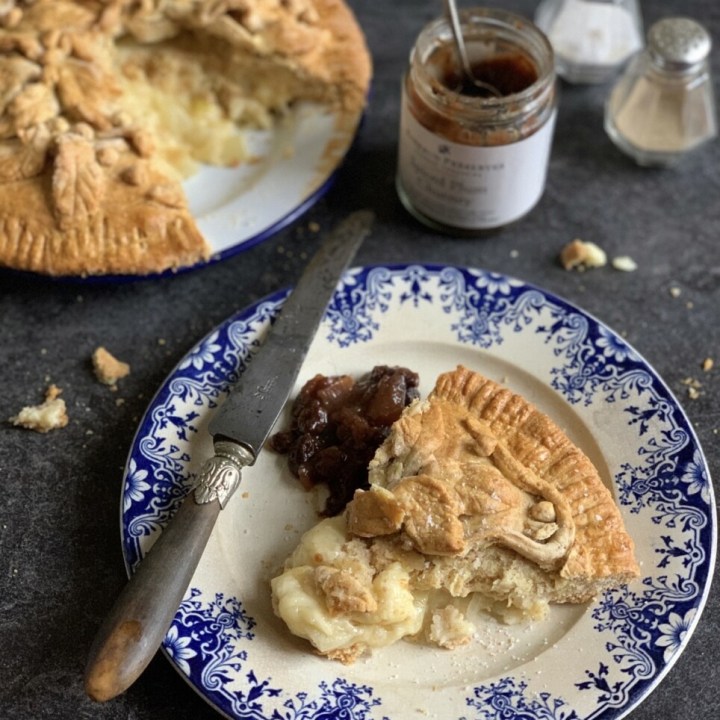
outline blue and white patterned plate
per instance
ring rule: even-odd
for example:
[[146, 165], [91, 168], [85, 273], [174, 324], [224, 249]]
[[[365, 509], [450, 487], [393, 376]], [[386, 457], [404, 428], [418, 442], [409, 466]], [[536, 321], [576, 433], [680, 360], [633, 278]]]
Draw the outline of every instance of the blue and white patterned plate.
[[[221, 713], [231, 718], [263, 720], [403, 720], [413, 716], [455, 720], [568, 720], [621, 718], [646, 697], [678, 658], [697, 622], [708, 592], [715, 556], [717, 525], [709, 471], [695, 435], [682, 409], [653, 369], [620, 336], [569, 303], [515, 279], [474, 269], [412, 265], [352, 269], [341, 282], [298, 379], [298, 387], [316, 373], [363, 373], [376, 364], [404, 364], [421, 373], [423, 395], [430, 390], [437, 375], [462, 363], [512, 387], [551, 415], [590, 456], [614, 492], [636, 546], [643, 577], [627, 587], [609, 591], [587, 606], [555, 606], [546, 620], [530, 625], [502, 626], [488, 620], [470, 645], [450, 651], [402, 642], [346, 667], [314, 655], [305, 642], [291, 636], [271, 608], [269, 581], [317, 515], [321, 499], [302, 490], [285, 468], [285, 459], [267, 452], [244, 475], [240, 489], [222, 514], [163, 646], [180, 673]], [[206, 430], [208, 420], [254, 352], [286, 295], [280, 292], [235, 315], [202, 340], [175, 369], [151, 403], [132, 446], [122, 492], [122, 547], [129, 569], [135, 566], [187, 491], [212, 446]]]

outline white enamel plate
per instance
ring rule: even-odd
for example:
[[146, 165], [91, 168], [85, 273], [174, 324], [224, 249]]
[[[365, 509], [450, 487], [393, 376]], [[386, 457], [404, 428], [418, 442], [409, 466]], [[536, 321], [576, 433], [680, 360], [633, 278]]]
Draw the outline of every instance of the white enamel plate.
[[212, 260], [223, 259], [265, 240], [308, 210], [330, 187], [336, 171], [352, 143], [357, 126], [339, 128], [336, 116], [316, 105], [300, 104], [270, 131], [245, 132], [250, 155], [257, 159], [233, 168], [204, 166], [183, 184], [191, 212], [212, 250]]
[[[704, 605], [714, 564], [717, 528], [709, 471], [685, 413], [656, 373], [623, 339], [583, 311], [554, 296], [512, 278], [466, 268], [414, 265], [358, 268], [345, 274], [301, 371], [297, 388], [316, 373], [361, 375], [377, 364], [404, 365], [420, 373], [423, 396], [431, 389], [437, 376], [461, 363], [513, 388], [550, 415], [592, 459], [616, 498], [635, 543], [643, 577], [629, 586], [609, 591], [588, 605], [554, 607], [546, 620], [530, 625], [504, 626], [487, 619], [469, 645], [450, 651], [403, 641], [347, 666], [316, 656], [305, 642], [291, 636], [271, 608], [269, 582], [305, 531], [318, 520], [319, 498], [303, 490], [286, 468], [285, 458], [266, 452], [244, 473], [241, 486], [221, 516], [163, 646], [167, 655], [187, 681], [222, 714], [236, 719], [281, 720], [437, 718], [441, 720], [564, 720], [622, 718], [650, 693], [683, 651]], [[206, 428], [212, 414], [257, 347], [286, 294], [278, 293], [229, 318], [189, 353], [160, 388], [141, 423], [128, 460], [122, 494], [122, 545], [128, 568], [135, 567], [188, 490], [212, 447]]]

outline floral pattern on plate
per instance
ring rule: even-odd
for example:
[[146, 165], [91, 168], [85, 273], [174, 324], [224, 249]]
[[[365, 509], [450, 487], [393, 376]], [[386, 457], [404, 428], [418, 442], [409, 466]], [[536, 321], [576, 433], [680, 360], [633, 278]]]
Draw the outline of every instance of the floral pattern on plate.
[[[572, 428], [604, 467], [636, 545], [643, 572], [641, 581], [606, 592], [548, 639], [513, 645], [519, 649], [495, 662], [484, 647], [472, 647], [455, 666], [442, 654], [439, 674], [427, 676], [436, 655], [405, 642], [397, 665], [389, 648], [358, 664], [346, 667], [314, 656], [303, 647], [285, 639], [273, 618], [268, 588], [244, 597], [243, 587], [262, 587], [266, 577], [252, 568], [283, 557], [267, 527], [268, 495], [279, 523], [288, 486], [264, 469], [263, 485], [248, 477], [250, 497], [214, 546], [212, 540], [164, 642], [165, 653], [216, 710], [230, 717], [263, 720], [402, 719], [413, 706], [430, 717], [463, 720], [565, 720], [622, 718], [654, 688], [683, 650], [702, 611], [714, 565], [717, 528], [712, 487], [701, 448], [681, 407], [648, 363], [618, 335], [591, 316], [554, 295], [513, 278], [470, 268], [405, 265], [357, 268], [347, 272], [338, 287], [304, 367], [305, 373], [364, 370], [393, 360], [419, 370], [428, 383], [454, 359], [503, 376]], [[287, 293], [279, 292], [228, 319], [190, 351], [158, 391], [140, 425], [129, 456], [122, 493], [122, 544], [128, 568], [134, 567], [191, 486], [197, 466], [210, 447], [205, 428], [208, 418], [254, 355]], [[297, 508], [291, 496], [285, 516], [293, 518]]]

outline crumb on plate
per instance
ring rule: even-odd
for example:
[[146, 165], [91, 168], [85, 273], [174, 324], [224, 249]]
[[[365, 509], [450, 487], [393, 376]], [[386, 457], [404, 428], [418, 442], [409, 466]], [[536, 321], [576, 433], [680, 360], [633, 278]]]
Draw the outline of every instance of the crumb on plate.
[[452, 649], [470, 643], [475, 630], [474, 625], [467, 620], [461, 611], [451, 604], [443, 608], [435, 610], [432, 615], [430, 631], [430, 640], [439, 646], [448, 649]]

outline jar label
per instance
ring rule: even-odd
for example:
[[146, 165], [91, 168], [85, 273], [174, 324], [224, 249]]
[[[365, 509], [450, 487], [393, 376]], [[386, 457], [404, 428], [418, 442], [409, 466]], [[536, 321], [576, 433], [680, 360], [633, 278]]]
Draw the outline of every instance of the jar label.
[[433, 133], [421, 125], [413, 115], [404, 96], [401, 117], [398, 170], [401, 187], [411, 205], [419, 212], [439, 223], [463, 229], [487, 229], [502, 226], [520, 218], [536, 204], [543, 193], [552, 139], [555, 117], [555, 110], [545, 124], [529, 137], [507, 145], [489, 146], [474, 146], [455, 143]]

